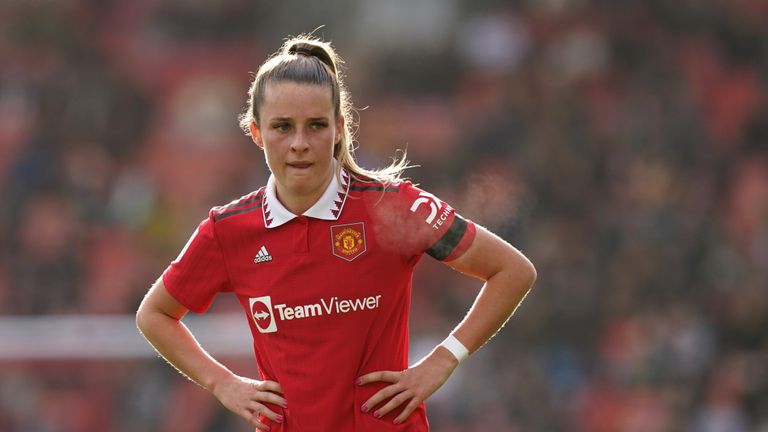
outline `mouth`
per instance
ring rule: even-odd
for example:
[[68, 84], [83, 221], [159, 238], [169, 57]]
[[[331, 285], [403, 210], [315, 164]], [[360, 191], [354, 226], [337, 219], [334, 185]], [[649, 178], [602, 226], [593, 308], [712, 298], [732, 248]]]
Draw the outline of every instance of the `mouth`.
[[310, 162], [306, 161], [296, 161], [294, 162], [289, 162], [286, 164], [290, 167], [298, 169], [306, 169], [314, 165]]

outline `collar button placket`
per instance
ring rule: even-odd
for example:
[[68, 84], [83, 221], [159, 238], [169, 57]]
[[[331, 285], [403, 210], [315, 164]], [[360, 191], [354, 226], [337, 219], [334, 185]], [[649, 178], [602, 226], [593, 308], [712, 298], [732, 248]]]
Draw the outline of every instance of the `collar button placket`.
[[303, 216], [296, 216], [294, 231], [294, 238], [293, 245], [294, 253], [303, 255], [308, 254], [309, 238], [309, 217]]

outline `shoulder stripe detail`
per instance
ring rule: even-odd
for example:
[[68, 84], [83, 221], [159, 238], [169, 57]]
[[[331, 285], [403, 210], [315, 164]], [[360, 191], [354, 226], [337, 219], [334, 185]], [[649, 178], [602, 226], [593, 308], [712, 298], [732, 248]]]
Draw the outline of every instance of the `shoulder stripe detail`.
[[[232, 215], [249, 211], [260, 207], [265, 194], [265, 187], [260, 188], [260, 189], [233, 201], [225, 205], [213, 208], [212, 210], [214, 214], [214, 222]], [[260, 204], [254, 208], [242, 208], [256, 202]]]
[[454, 250], [459, 244], [467, 230], [467, 224], [466, 220], [456, 213], [452, 224], [442, 237], [425, 252], [439, 261], [442, 261], [449, 257]]
[[[259, 198], [259, 203], [251, 207], [243, 208], [238, 209], [219, 214], [214, 217], [214, 222], [217, 222], [225, 218], [239, 214], [250, 212], [254, 210], [262, 208], [261, 197], [257, 197]], [[251, 200], [249, 200], [251, 203], [257, 198], [255, 197]]]
[[242, 197], [227, 204], [216, 208], [221, 214], [225, 212], [238, 207], [245, 206], [253, 203], [262, 199], [264, 195], [264, 191], [260, 190], [253, 194], [249, 194], [251, 197], [246, 200], [242, 199], [246, 197]]
[[398, 192], [399, 188], [381, 186], [374, 186], [368, 185], [366, 186], [350, 185], [349, 190], [360, 192], [372, 190], [382, 192], [380, 191], [389, 192]]

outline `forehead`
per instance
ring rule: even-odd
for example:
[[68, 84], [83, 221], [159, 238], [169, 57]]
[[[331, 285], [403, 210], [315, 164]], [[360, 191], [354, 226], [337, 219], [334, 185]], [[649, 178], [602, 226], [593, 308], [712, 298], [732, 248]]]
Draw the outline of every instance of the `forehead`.
[[261, 115], [266, 118], [273, 117], [329, 117], [333, 115], [333, 109], [331, 89], [326, 86], [311, 84], [284, 81], [270, 83], [265, 87], [263, 103], [260, 109]]

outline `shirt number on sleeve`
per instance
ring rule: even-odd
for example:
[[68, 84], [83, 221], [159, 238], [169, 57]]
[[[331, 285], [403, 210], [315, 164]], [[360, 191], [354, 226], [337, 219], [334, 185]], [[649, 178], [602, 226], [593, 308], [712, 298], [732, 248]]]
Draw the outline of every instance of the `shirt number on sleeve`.
[[420, 205], [425, 204], [429, 205], [430, 209], [430, 213], [425, 220], [426, 223], [431, 225], [437, 215], [438, 210], [440, 206], [436, 197], [433, 195], [423, 191], [419, 193], [419, 197], [415, 200], [410, 208], [410, 211], [415, 213]]

